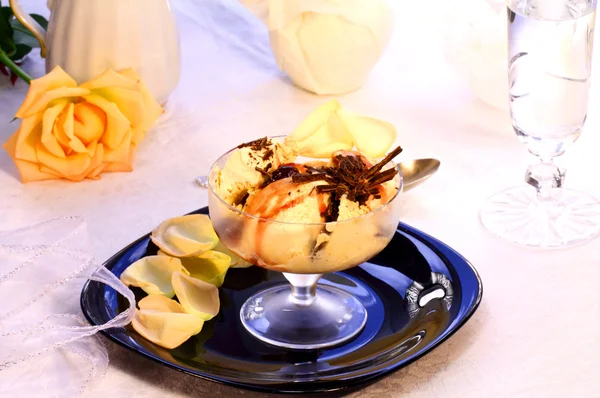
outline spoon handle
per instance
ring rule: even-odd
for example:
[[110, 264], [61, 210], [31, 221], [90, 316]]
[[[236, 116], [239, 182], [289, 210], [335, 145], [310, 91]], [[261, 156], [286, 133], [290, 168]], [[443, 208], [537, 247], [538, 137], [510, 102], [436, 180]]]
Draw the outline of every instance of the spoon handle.
[[208, 188], [208, 176], [197, 176], [195, 179], [196, 183], [202, 187], [204, 188]]

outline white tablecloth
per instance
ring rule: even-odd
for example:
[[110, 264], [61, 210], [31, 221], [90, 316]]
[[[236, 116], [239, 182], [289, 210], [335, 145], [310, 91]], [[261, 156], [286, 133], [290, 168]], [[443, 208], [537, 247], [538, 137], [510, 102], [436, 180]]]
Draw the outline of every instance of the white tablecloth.
[[[396, 31], [390, 46], [363, 89], [339, 98], [346, 107], [391, 121], [399, 128], [398, 143], [405, 148], [402, 158], [435, 157], [442, 160], [440, 172], [425, 185], [406, 194], [403, 220], [451, 245], [474, 264], [484, 281], [484, 299], [472, 319], [443, 345], [415, 363], [350, 396], [356, 397], [527, 397], [600, 396], [600, 322], [596, 318], [600, 312], [600, 239], [569, 250], [539, 251], [518, 247], [496, 239], [484, 230], [478, 220], [478, 208], [486, 197], [505, 187], [523, 183], [524, 170], [533, 159], [514, 135], [508, 114], [488, 107], [476, 100], [442, 57], [442, 41], [430, 16], [432, 2], [397, 1]], [[100, 181], [73, 183], [58, 181], [22, 184], [8, 155], [0, 150], [0, 230], [9, 230], [59, 216], [78, 215], [86, 218], [97, 258], [103, 260], [162, 221], [207, 205], [207, 192], [195, 184], [194, 176], [204, 174], [217, 155], [240, 142], [264, 135], [287, 133], [325, 99], [294, 88], [276, 67], [269, 48], [266, 30], [244, 10], [230, 11], [232, 0], [173, 0], [181, 32], [183, 66], [181, 83], [169, 102], [166, 120], [151, 131], [139, 149], [134, 173], [105, 174]], [[210, 397], [257, 396], [261, 394], [221, 386], [178, 373], [132, 353], [107, 341], [111, 363], [108, 373], [86, 391], [89, 397], [168, 397], [191, 396]], [[587, 126], [581, 138], [559, 162], [568, 168], [567, 186], [600, 196], [600, 133], [600, 102], [594, 89]], [[21, 81], [15, 88], [0, 87], [0, 141], [5, 141], [17, 126], [9, 123], [28, 89]], [[34, 54], [27, 67], [34, 76], [43, 74], [43, 62]], [[27, 10], [45, 12], [42, 0], [23, 1]], [[214, 29], [215, 24], [225, 24], [229, 29]]]

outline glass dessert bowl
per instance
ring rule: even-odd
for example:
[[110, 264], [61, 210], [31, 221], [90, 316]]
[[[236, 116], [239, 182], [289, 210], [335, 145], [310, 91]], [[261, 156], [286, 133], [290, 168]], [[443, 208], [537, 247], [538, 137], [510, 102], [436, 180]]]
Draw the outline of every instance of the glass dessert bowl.
[[[264, 138], [238, 147], [221, 156], [212, 167], [209, 176], [209, 210], [214, 229], [227, 248], [251, 264], [282, 273], [290, 283], [263, 290], [250, 297], [241, 308], [240, 316], [243, 325], [253, 336], [272, 345], [293, 349], [315, 349], [335, 346], [355, 337], [363, 328], [367, 319], [365, 307], [356, 297], [341, 289], [317, 283], [323, 274], [340, 271], [362, 264], [384, 249], [396, 231], [401, 212], [402, 177], [398, 168], [391, 160], [401, 149], [392, 152], [379, 163], [373, 164], [358, 152], [336, 151], [328, 162], [288, 156], [286, 146], [273, 139]], [[261, 176], [252, 174], [254, 168]]]

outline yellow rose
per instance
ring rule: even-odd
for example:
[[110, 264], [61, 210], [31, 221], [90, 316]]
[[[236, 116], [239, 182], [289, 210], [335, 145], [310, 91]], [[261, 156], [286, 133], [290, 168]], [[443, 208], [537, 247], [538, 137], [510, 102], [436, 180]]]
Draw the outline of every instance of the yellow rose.
[[21, 126], [7, 141], [4, 146], [18, 168], [23, 182], [65, 178], [74, 181], [80, 181], [86, 178], [98, 179], [101, 172], [122, 171], [131, 171], [136, 147], [164, 110], [153, 98], [136, 73], [131, 68], [117, 72], [109, 69], [97, 78], [78, 86], [76, 82], [59, 66], [45, 76], [32, 81], [28, 94], [16, 115], [21, 121]]

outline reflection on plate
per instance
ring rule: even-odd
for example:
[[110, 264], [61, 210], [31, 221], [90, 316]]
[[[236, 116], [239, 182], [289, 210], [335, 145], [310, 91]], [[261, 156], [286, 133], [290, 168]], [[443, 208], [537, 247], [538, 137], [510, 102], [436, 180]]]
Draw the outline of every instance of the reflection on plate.
[[[451, 248], [421, 232], [401, 223], [396, 234], [386, 249], [367, 263], [349, 270], [325, 276], [320, 282], [346, 290], [363, 302], [369, 314], [365, 328], [355, 339], [344, 345], [330, 349], [303, 352], [281, 349], [260, 342], [245, 331], [239, 319], [240, 308], [247, 298], [259, 290], [285, 282], [281, 273], [268, 271], [257, 267], [230, 270], [220, 291], [221, 311], [217, 317], [206, 323], [202, 331], [177, 348], [170, 350], [159, 347], [141, 337], [130, 327], [104, 331], [107, 337], [119, 344], [163, 364], [195, 376], [240, 387], [273, 392], [321, 392], [361, 386], [410, 363], [440, 344], [466, 322], [476, 309], [482, 297], [482, 284], [474, 268]], [[92, 324], [104, 323], [116, 315], [125, 305], [114, 290], [97, 282], [88, 282], [82, 291], [81, 304], [84, 314]], [[155, 254], [157, 249], [145, 235], [112, 257], [105, 265], [118, 277], [128, 265], [144, 256]], [[194, 212], [207, 214], [207, 207]]]

